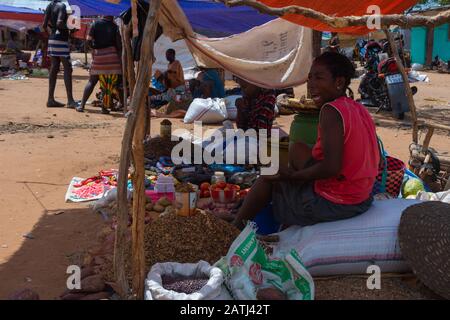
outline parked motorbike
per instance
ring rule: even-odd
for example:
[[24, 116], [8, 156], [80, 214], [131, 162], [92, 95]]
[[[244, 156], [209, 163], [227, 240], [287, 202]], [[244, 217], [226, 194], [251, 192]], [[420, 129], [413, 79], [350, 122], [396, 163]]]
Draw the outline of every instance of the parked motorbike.
[[[371, 41], [365, 46], [366, 50], [365, 56], [367, 73], [363, 78], [358, 90], [361, 96], [360, 102], [368, 107], [378, 107], [377, 113], [382, 110], [388, 111], [392, 111], [397, 119], [403, 119], [405, 112], [409, 111], [409, 105], [407, 99], [402, 76], [399, 71], [396, 62], [394, 58], [389, 58], [382, 61], [380, 57], [383, 54], [388, 55], [391, 51], [387, 40], [379, 42]], [[417, 87], [411, 87], [413, 94], [417, 93]]]

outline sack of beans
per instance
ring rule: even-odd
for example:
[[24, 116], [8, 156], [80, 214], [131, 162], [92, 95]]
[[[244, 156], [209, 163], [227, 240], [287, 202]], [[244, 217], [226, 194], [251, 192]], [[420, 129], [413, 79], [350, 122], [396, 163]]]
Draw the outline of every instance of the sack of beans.
[[172, 262], [158, 263], [153, 266], [145, 282], [145, 300], [231, 300], [231, 297], [223, 286], [224, 278], [223, 272], [218, 268], [212, 266], [203, 260], [197, 263], [178, 263]]

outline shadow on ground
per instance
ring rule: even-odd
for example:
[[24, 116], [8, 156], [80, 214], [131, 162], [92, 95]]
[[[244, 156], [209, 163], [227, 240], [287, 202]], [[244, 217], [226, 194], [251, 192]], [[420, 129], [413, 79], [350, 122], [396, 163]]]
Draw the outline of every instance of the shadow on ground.
[[[69, 209], [55, 210], [48, 213], [43, 213], [39, 221], [30, 232], [32, 239], [25, 238], [19, 250], [14, 253], [6, 262], [0, 265], [0, 299], [7, 299], [9, 295], [21, 289], [28, 288], [39, 294], [41, 299], [55, 299], [66, 289], [67, 269], [68, 265], [82, 265], [85, 253], [94, 244], [100, 231], [106, 225], [101, 216], [94, 214], [89, 208], [83, 209]], [[59, 216], [53, 213], [63, 211]]]

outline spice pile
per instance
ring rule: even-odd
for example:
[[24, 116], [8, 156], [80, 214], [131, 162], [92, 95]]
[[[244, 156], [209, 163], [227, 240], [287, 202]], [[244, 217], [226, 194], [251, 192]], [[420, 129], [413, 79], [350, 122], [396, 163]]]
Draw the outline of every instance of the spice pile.
[[176, 192], [181, 193], [188, 193], [195, 192], [195, 190], [192, 184], [188, 183], [180, 183], [175, 186], [175, 188]]
[[218, 261], [221, 257], [226, 255], [232, 243], [241, 232], [233, 226], [210, 214], [199, 210], [196, 215], [189, 217], [182, 217], [172, 213], [163, 216], [146, 226], [145, 233], [145, 248], [147, 273], [155, 263], [162, 262], [196, 263], [201, 260], [207, 261], [208, 263], [213, 264]]
[[162, 157], [166, 157], [171, 155], [173, 147], [179, 143], [178, 141], [171, 141], [171, 139], [164, 138], [160, 137], [155, 137], [146, 142], [144, 147], [145, 153], [145, 158], [153, 160], [158, 160]]
[[175, 278], [168, 276], [162, 275], [162, 284], [165, 289], [174, 291], [180, 293], [191, 294], [199, 291], [207, 284], [208, 280], [207, 278]]

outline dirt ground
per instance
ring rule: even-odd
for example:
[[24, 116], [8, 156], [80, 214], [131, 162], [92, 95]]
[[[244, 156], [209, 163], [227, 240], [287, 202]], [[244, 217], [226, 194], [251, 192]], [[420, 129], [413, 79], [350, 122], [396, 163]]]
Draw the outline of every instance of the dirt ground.
[[[87, 204], [67, 204], [63, 199], [72, 176], [89, 177], [104, 169], [117, 168], [125, 120], [122, 114], [102, 115], [99, 110], [89, 105], [84, 115], [68, 109], [47, 109], [45, 105], [48, 87], [47, 79], [31, 78], [23, 81], [0, 80], [0, 274], [0, 299], [5, 299], [13, 292], [22, 288], [31, 288], [40, 294], [41, 298], [54, 299], [65, 289], [67, 265], [78, 262], [81, 253], [91, 246], [99, 231], [104, 225], [102, 218], [90, 212]], [[420, 83], [416, 101], [419, 108], [419, 116], [443, 124], [450, 125], [450, 75], [430, 73], [430, 83]], [[378, 131], [389, 153], [407, 162], [409, 154], [408, 147], [411, 141], [411, 128], [408, 120], [398, 122], [388, 113], [377, 115]], [[450, 152], [450, 134], [437, 131], [430, 144], [443, 154]], [[87, 72], [79, 67], [74, 73], [74, 95], [80, 100], [87, 78]], [[56, 98], [65, 103], [65, 93], [62, 78], [58, 81]], [[292, 116], [277, 118], [277, 124], [288, 132]], [[152, 134], [158, 134], [160, 120], [154, 119], [151, 124]], [[177, 127], [191, 128], [178, 120], [174, 120]], [[296, 89], [298, 95], [306, 90], [303, 86]], [[59, 210], [64, 213], [55, 215]], [[357, 82], [352, 86], [357, 87]]]

